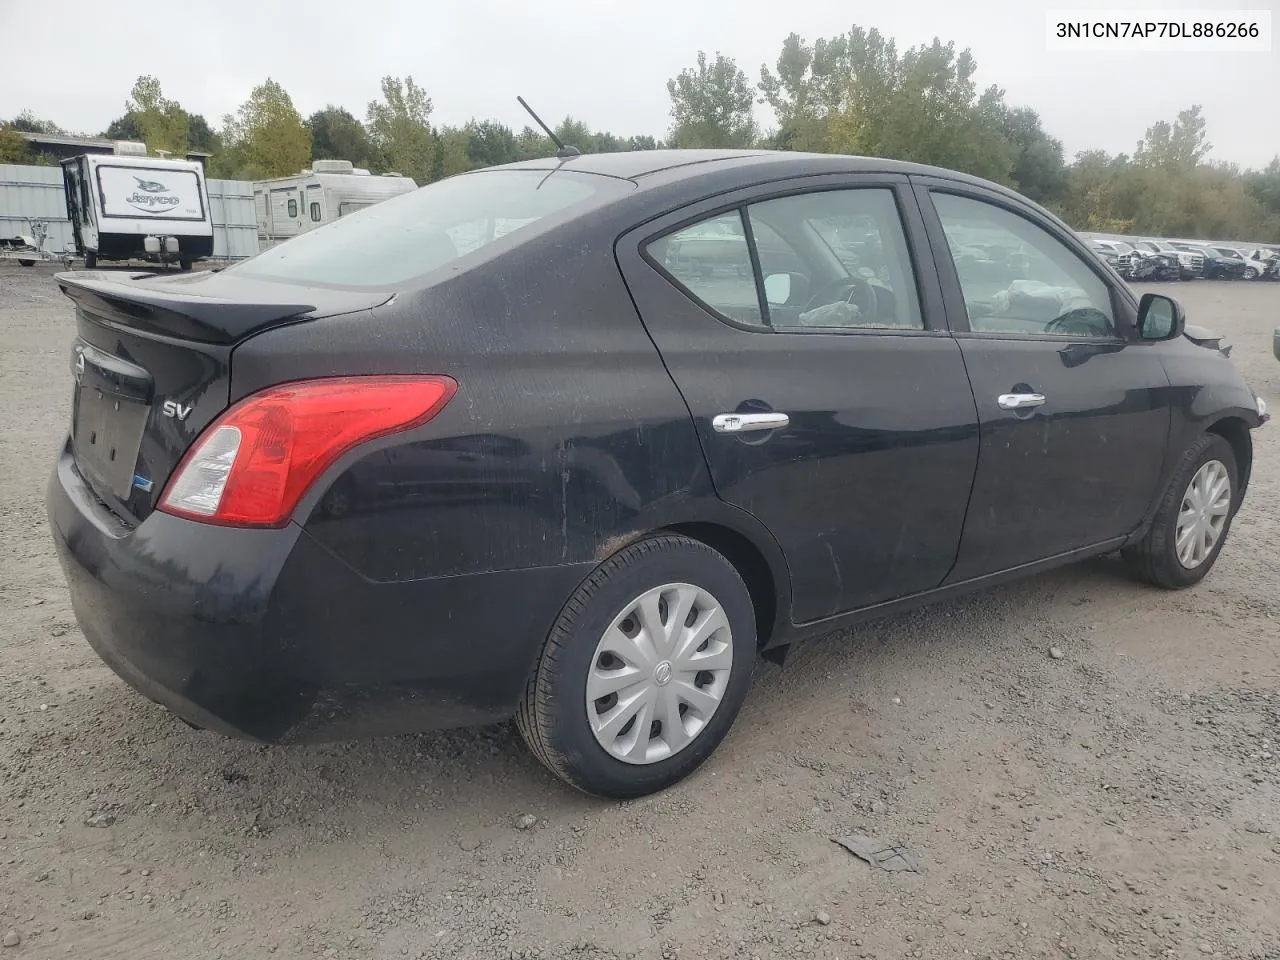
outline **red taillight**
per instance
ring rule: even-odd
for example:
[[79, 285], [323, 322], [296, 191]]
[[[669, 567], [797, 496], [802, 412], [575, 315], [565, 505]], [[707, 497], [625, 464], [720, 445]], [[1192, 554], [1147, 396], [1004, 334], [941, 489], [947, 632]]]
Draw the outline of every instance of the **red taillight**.
[[172, 514], [220, 525], [283, 527], [302, 496], [319, 475], [348, 450], [372, 439], [415, 427], [430, 420], [452, 397], [458, 386], [453, 379], [441, 376], [361, 376], [300, 381], [268, 388], [238, 402], [208, 427], [179, 464], [161, 496], [157, 509]]

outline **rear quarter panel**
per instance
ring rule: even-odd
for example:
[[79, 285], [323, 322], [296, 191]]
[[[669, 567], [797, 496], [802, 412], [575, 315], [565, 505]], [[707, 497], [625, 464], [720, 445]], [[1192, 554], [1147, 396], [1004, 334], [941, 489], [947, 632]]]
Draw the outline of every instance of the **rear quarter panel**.
[[570, 237], [557, 230], [458, 276], [436, 278], [420, 291], [400, 293], [385, 307], [270, 331], [236, 349], [232, 363], [232, 401], [270, 384], [307, 377], [381, 373], [444, 373], [458, 380], [458, 394], [435, 419], [415, 431], [368, 444], [339, 461], [302, 501], [296, 516], [310, 535], [368, 579], [398, 581], [600, 561], [631, 540], [661, 526], [712, 519], [755, 539], [767, 537], [748, 516], [717, 501], [687, 409], [640, 322], [612, 258], [613, 235], [606, 222], [600, 235], [584, 227]]

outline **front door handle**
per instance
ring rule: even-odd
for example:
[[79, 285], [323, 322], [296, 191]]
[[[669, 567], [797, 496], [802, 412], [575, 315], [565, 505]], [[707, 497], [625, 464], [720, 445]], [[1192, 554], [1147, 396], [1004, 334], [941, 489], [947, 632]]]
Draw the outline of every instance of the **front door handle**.
[[1041, 406], [1047, 401], [1045, 395], [1037, 393], [1010, 393], [997, 396], [998, 407], [1005, 410], [1018, 410]]
[[717, 433], [738, 433], [779, 429], [789, 425], [789, 415], [778, 412], [766, 412], [762, 413], [726, 413], [713, 416], [712, 427]]

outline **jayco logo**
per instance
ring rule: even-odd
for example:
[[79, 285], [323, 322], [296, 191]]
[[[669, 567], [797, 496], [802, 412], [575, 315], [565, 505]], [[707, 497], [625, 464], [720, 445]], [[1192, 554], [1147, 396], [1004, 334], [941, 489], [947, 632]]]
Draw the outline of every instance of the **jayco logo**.
[[163, 212], [179, 204], [179, 198], [167, 192], [167, 187], [162, 183], [135, 177], [138, 187], [131, 195], [125, 198], [126, 202], [131, 206], [146, 213]]

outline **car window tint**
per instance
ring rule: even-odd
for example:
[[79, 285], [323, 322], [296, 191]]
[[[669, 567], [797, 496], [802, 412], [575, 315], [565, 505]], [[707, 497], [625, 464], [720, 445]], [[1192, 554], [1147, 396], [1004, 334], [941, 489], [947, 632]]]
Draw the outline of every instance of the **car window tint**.
[[860, 329], [923, 329], [914, 276], [900, 216], [891, 189], [861, 188], [805, 193], [766, 201], [747, 207], [764, 281], [770, 324], [776, 329], [837, 328]]
[[744, 228], [740, 212], [735, 210], [683, 228], [652, 241], [647, 248], [648, 254], [693, 297], [714, 311], [740, 323], [763, 326], [757, 290]]
[[957, 271], [972, 331], [988, 333], [1082, 337], [1115, 337], [1115, 327], [1109, 288], [1071, 249], [1036, 224], [991, 203], [944, 193], [933, 193], [933, 201], [943, 227]]
[[624, 180], [564, 171], [530, 170], [493, 170], [451, 177], [357, 210], [345, 203], [339, 207], [339, 218], [226, 269], [291, 281], [351, 287], [384, 287], [407, 283], [498, 241], [513, 243], [527, 239], [635, 187]]

